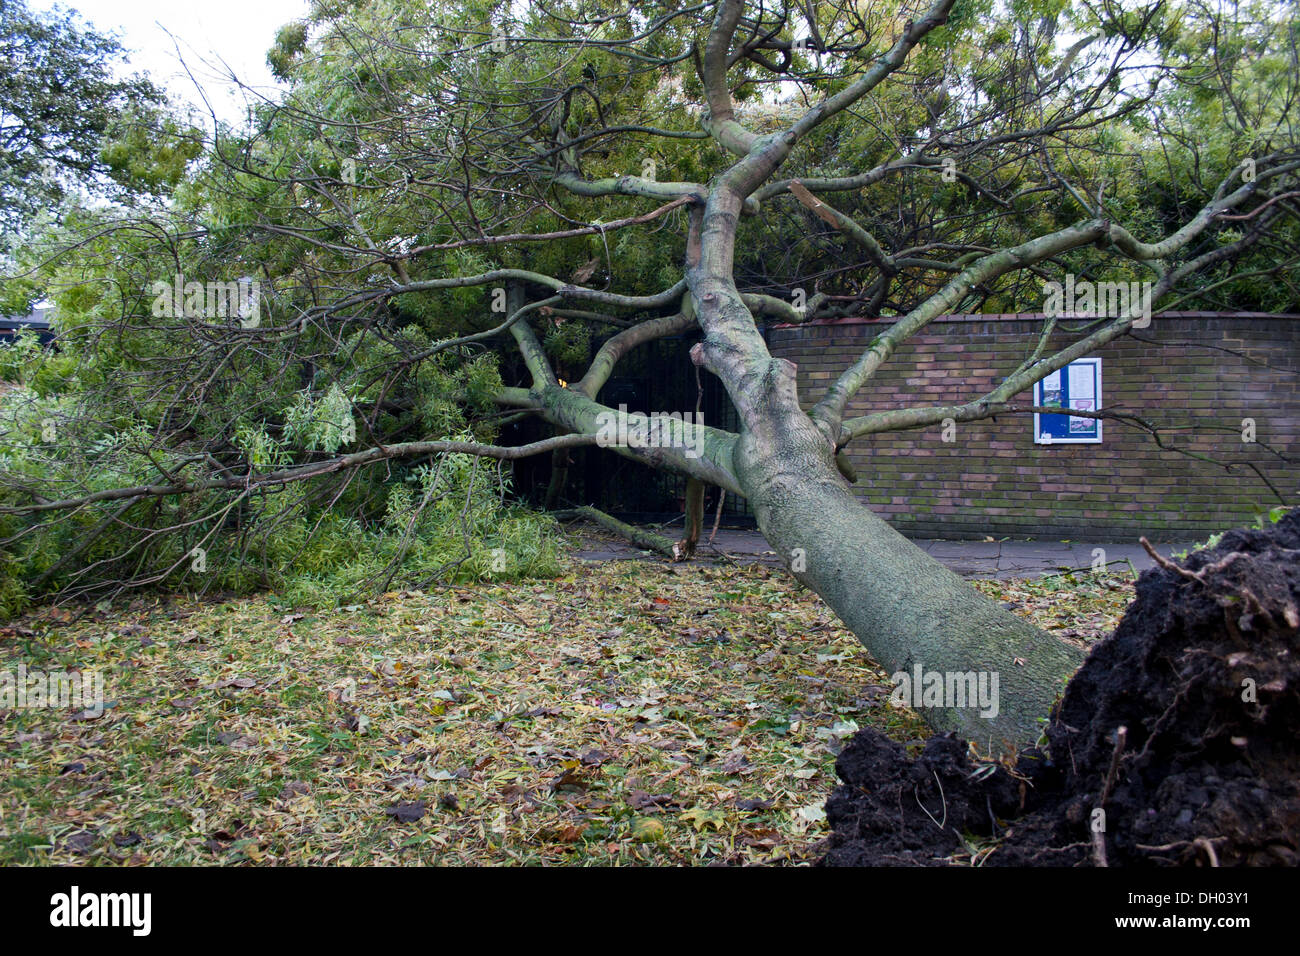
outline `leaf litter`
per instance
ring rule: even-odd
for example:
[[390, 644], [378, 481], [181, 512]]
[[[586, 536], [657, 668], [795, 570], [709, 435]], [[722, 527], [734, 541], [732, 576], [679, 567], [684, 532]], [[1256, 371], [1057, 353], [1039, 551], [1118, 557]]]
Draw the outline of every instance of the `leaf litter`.
[[[727, 568], [620, 561], [575, 563], [558, 580], [397, 592], [338, 610], [287, 609], [273, 597], [221, 601], [139, 598], [116, 610], [45, 610], [0, 628], [0, 666], [101, 671], [108, 705], [98, 721], [55, 709], [0, 710], [0, 863], [164, 865], [570, 864], [597, 865], [808, 863], [819, 857], [827, 830], [823, 803], [835, 783], [834, 762], [846, 738], [865, 726], [915, 748], [928, 732], [915, 712], [889, 703], [890, 680], [821, 601], [780, 570], [756, 564]], [[1087, 578], [1069, 582], [976, 581], [978, 587], [1067, 639], [1089, 640], [1110, 631], [1133, 590], [1122, 578]]]

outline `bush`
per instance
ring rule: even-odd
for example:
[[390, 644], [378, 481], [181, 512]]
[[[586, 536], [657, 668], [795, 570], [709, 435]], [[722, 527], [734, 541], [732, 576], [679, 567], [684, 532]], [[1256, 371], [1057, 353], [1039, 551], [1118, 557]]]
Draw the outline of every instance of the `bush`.
[[[95, 502], [77, 509], [25, 515], [0, 513], [0, 614], [8, 618], [57, 593], [88, 598], [139, 587], [242, 593], [270, 588], [295, 604], [320, 606], [353, 601], [377, 591], [426, 585], [438, 580], [463, 582], [552, 575], [559, 569], [559, 551], [553, 521], [510, 502], [510, 478], [497, 462], [462, 454], [444, 454], [420, 464], [391, 461], [359, 472], [331, 474], [248, 494], [240, 489]], [[185, 445], [155, 440], [160, 426], [108, 407], [101, 394], [81, 390], [72, 360], [23, 338], [0, 347], [0, 372], [10, 384], [0, 388], [0, 508], [29, 505], [33, 489], [46, 499], [74, 498], [98, 491], [175, 481], [204, 481], [215, 476], [211, 440]], [[227, 475], [270, 470], [340, 450], [355, 439], [350, 402], [339, 385], [332, 385], [289, 395], [282, 421], [236, 420], [229, 430]], [[455, 370], [431, 369], [443, 384], [474, 392], [499, 381], [491, 364], [478, 357]], [[432, 415], [427, 405], [416, 414], [454, 428], [447, 437], [466, 441], [483, 440], [486, 430], [469, 424], [449, 406]]]

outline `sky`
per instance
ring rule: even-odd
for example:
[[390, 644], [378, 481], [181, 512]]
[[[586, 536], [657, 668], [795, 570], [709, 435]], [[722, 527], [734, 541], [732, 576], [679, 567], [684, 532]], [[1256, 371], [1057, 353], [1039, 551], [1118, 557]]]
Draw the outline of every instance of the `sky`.
[[28, 0], [29, 10], [44, 11], [56, 6], [74, 9], [101, 32], [116, 34], [130, 57], [130, 71], [147, 72], [179, 101], [206, 110], [194, 83], [182, 68], [176, 47], [205, 91], [218, 118], [238, 124], [245, 115], [244, 98], [222, 74], [222, 60], [243, 82], [267, 96], [273, 96], [277, 87], [264, 58], [280, 26], [307, 13], [308, 0], [66, 0], [57, 4], [48, 0]]

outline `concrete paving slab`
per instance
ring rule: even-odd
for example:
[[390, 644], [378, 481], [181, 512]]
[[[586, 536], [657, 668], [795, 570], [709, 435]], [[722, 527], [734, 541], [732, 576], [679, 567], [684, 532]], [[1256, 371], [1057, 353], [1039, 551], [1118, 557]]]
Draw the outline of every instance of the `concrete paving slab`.
[[[1098, 547], [1111, 571], [1127, 572], [1130, 562], [1139, 573], [1155, 563], [1137, 541], [1110, 542], [1030, 540], [966, 541], [935, 539], [918, 539], [913, 542], [963, 577], [996, 578], [1020, 578], [1092, 569]], [[771, 565], [783, 564], [765, 539], [755, 530], [720, 529], [712, 545], [701, 541], [697, 561], [720, 564], [730, 560], [746, 563], [757, 561]], [[574, 528], [573, 533], [579, 544], [575, 554], [579, 559], [593, 561], [638, 559], [663, 560], [659, 555], [646, 553], [604, 534], [593, 534], [590, 529]], [[1160, 544], [1156, 549], [1164, 556], [1186, 550], [1189, 544]], [[671, 537], [680, 532], [669, 527], [663, 532]]]
[[950, 557], [975, 557], [996, 559], [1001, 553], [1002, 543], [998, 542], [937, 540], [928, 542], [924, 550], [937, 558]]

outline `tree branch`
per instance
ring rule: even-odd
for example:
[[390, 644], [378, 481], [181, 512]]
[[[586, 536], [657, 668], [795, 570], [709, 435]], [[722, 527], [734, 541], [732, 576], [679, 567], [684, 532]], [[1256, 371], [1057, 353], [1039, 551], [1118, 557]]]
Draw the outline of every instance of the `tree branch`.
[[253, 474], [202, 481], [108, 489], [77, 497], [18, 506], [0, 507], [0, 514], [26, 514], [77, 508], [98, 502], [192, 494], [206, 491], [263, 488], [281, 485], [357, 468], [385, 460], [416, 457], [441, 453], [458, 453], [504, 460], [514, 460], [557, 449], [596, 445], [598, 437], [593, 434], [567, 434], [520, 446], [507, 447], [460, 441], [419, 441], [376, 447], [328, 460], [281, 469], [261, 475]]

